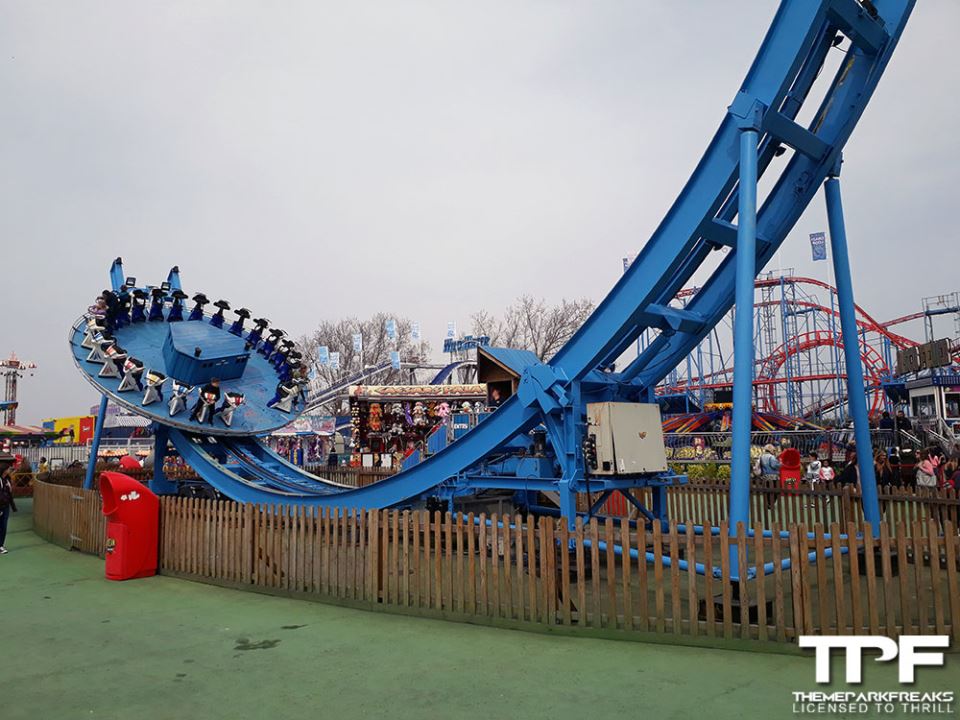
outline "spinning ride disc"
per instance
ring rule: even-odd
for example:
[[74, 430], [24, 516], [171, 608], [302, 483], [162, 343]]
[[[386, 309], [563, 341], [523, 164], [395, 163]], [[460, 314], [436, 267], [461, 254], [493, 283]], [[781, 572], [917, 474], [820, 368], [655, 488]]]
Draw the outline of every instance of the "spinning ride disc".
[[[249, 436], [268, 433], [288, 424], [302, 412], [306, 376], [301, 364], [302, 355], [281, 329], [268, 329], [269, 321], [260, 317], [245, 327], [253, 313], [244, 307], [232, 311], [225, 299], [210, 303], [202, 293], [195, 294], [189, 315], [186, 311], [187, 295], [179, 287], [179, 271], [175, 268], [161, 287], [137, 287], [134, 277], [118, 281], [119, 257], [111, 271], [114, 289], [73, 324], [69, 340], [75, 364], [87, 380], [114, 403], [160, 424], [203, 435]], [[216, 309], [212, 314], [205, 311], [207, 304]]]

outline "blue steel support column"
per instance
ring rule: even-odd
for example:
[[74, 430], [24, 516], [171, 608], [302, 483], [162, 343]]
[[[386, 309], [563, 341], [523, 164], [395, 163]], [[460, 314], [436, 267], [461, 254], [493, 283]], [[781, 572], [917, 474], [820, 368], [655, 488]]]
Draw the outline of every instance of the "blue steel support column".
[[849, 413], [853, 419], [864, 516], [871, 523], [874, 533], [879, 533], [880, 514], [866, 403], [866, 396], [859, 347], [859, 340], [848, 250], [839, 181], [835, 176], [827, 179], [824, 184], [840, 318], [847, 378], [847, 395]]
[[92, 489], [99, 448], [107, 407], [108, 400], [106, 395], [102, 395], [100, 404], [96, 420], [94, 435], [90, 449], [90, 455], [84, 483], [84, 489]]
[[[734, 362], [731, 467], [731, 480], [729, 502], [730, 535], [735, 535], [738, 522], [749, 526], [750, 467], [750, 436], [752, 421], [752, 389], [754, 353], [753, 341], [754, 285], [756, 267], [756, 240], [758, 133], [755, 129], [744, 129], [740, 136], [739, 194], [738, 200], [735, 289], [736, 310], [734, 328]], [[731, 573], [739, 576], [736, 548], [731, 547]]]
[[154, 458], [151, 479], [149, 483], [149, 489], [157, 495], [171, 495], [177, 493], [177, 484], [167, 479], [164, 473], [164, 464], [169, 438], [169, 430], [167, 426], [155, 422], [154, 427]]

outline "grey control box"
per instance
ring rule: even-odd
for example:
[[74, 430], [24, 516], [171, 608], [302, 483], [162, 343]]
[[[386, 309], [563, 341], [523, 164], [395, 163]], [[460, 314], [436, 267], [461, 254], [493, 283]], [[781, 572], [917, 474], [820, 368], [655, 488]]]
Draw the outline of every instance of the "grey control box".
[[588, 438], [595, 442], [596, 452], [596, 468], [588, 461], [587, 472], [594, 475], [628, 475], [664, 472], [668, 469], [667, 464], [659, 406], [655, 404], [613, 402], [587, 403]]

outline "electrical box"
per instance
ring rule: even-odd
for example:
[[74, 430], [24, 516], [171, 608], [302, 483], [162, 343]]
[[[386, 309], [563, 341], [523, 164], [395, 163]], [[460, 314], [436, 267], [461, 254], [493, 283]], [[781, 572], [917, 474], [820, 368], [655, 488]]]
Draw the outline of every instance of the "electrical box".
[[653, 404], [605, 402], [587, 404], [587, 415], [588, 423], [585, 447], [589, 448], [587, 455], [587, 473], [595, 475], [629, 475], [664, 472], [668, 469], [667, 465], [659, 405]]

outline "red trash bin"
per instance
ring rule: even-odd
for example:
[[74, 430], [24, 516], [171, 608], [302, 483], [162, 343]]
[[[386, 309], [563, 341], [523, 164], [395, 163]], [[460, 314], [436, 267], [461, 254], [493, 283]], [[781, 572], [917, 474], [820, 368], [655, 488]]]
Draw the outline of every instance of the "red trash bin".
[[124, 580], [155, 575], [158, 563], [159, 498], [139, 481], [119, 472], [103, 472], [100, 477], [100, 491], [102, 499], [102, 510], [107, 519], [106, 563], [105, 572], [107, 578], [113, 580]]
[[780, 475], [781, 487], [786, 490], [792, 490], [797, 489], [800, 485], [803, 471], [802, 469], [800, 452], [794, 448], [788, 448], [783, 450], [779, 457], [781, 462]]

